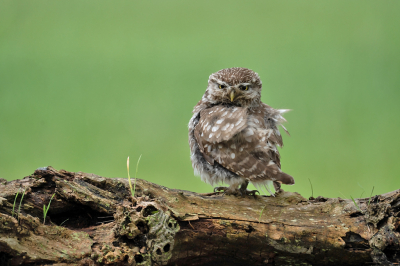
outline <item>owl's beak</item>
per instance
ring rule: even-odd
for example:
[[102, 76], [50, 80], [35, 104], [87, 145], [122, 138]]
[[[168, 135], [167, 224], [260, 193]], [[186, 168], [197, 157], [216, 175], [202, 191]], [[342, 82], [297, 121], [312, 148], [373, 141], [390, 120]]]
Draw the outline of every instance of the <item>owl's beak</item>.
[[234, 91], [231, 91], [230, 96], [230, 97], [232, 103], [235, 97], [235, 95]]

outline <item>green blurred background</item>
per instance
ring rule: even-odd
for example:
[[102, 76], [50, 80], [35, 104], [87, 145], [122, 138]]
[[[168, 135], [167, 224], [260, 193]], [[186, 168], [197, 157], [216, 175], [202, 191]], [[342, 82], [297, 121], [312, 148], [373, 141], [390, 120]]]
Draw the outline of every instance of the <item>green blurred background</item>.
[[132, 176], [137, 158], [143, 153], [137, 177], [169, 187], [200, 192], [211, 192], [212, 188], [193, 175], [189, 154], [187, 126], [193, 108], [205, 91], [209, 74], [224, 68], [244, 66], [258, 72], [263, 82], [263, 101], [276, 108], [288, 108], [294, 110], [286, 115], [291, 136], [284, 136], [285, 147], [281, 150], [283, 170], [295, 177], [296, 184], [285, 189], [298, 192], [307, 197], [311, 196], [309, 178], [314, 186], [314, 196], [345, 197], [367, 197], [375, 186], [374, 195], [400, 189], [400, 143], [397, 135], [400, 129], [400, 30], [399, 1], [178, 1], [10, 1], [0, 1], [0, 178], [11, 180], [30, 175], [36, 168], [50, 165], [58, 169], [89, 172], [108, 177], [126, 177], [126, 158], [130, 155]]

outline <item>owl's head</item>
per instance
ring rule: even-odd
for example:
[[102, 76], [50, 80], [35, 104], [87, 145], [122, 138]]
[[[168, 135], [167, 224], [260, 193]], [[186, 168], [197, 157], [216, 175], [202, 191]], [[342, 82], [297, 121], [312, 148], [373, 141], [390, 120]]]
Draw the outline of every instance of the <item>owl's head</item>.
[[213, 104], [224, 104], [245, 107], [257, 107], [260, 103], [262, 83], [257, 73], [247, 68], [226, 68], [210, 75], [208, 83], [208, 87], [206, 92], [207, 96], [206, 95], [207, 100]]

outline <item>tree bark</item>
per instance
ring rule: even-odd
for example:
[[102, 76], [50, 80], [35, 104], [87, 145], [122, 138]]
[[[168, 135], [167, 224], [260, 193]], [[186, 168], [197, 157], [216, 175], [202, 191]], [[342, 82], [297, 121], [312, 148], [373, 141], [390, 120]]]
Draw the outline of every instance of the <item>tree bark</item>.
[[[400, 190], [368, 198], [352, 200], [320, 197], [308, 200], [297, 193], [281, 191], [276, 197], [265, 196], [247, 197], [228, 196], [218, 193], [201, 194], [168, 188], [139, 179], [136, 183], [135, 197], [131, 196], [128, 180], [123, 178], [107, 178], [81, 172], [75, 173], [48, 167], [34, 171], [33, 175], [9, 182], [0, 179], [0, 265], [202, 265], [397, 265], [400, 261]], [[44, 224], [43, 205], [47, 205], [54, 193]]]

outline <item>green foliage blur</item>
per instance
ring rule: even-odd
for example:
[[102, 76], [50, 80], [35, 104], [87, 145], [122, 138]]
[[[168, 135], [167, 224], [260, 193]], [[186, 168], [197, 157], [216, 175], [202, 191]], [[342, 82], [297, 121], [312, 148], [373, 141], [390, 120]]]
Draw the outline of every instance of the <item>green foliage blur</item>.
[[199, 101], [206, 88], [209, 75], [225, 67], [246, 67], [258, 72], [263, 82], [263, 101], [275, 108], [286, 108], [294, 110], [285, 115], [290, 136], [283, 134], [285, 146], [281, 151], [283, 170], [295, 177], [296, 184], [282, 189], [299, 192], [306, 197], [311, 196], [310, 179], [314, 189], [314, 196], [341, 197], [368, 197], [374, 185], [374, 195], [400, 189], [400, 143], [398, 137], [400, 126], [400, 4], [399, 0], [379, 1], [374, 0], [356, 1], [346, 0], [324, 1], [210, 1], [156, 1], [40, 1], [0, 0], [0, 177], [8, 180], [19, 179], [32, 173], [36, 168], [50, 165], [58, 169], [89, 172], [108, 177], [126, 177], [126, 159], [130, 155], [132, 172], [139, 156], [143, 153], [137, 177], [172, 188], [211, 193], [212, 188], [193, 175], [189, 154], [187, 127], [193, 106]]

